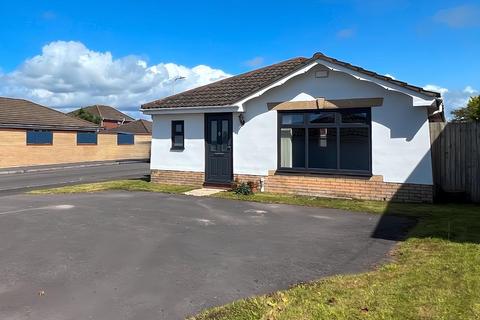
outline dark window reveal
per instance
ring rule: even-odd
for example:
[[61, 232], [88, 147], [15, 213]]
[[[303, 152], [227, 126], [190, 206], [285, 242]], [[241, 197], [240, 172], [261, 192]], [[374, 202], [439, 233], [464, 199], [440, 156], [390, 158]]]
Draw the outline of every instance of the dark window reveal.
[[124, 133], [117, 133], [117, 145], [133, 145], [134, 143], [134, 134]]
[[79, 131], [78, 133], [77, 131], [77, 144], [87, 144], [96, 145], [97, 143], [97, 132], [83, 132]]
[[370, 136], [371, 128], [370, 109], [324, 110], [307, 111], [279, 112], [279, 170], [304, 171], [334, 173], [371, 174], [371, 140]]
[[184, 148], [184, 121], [182, 120], [175, 120], [177, 121], [172, 121], [172, 128], [171, 135], [172, 145], [171, 149], [174, 150], [183, 150]]
[[40, 145], [51, 145], [53, 142], [53, 132], [49, 130], [27, 130], [27, 144]]

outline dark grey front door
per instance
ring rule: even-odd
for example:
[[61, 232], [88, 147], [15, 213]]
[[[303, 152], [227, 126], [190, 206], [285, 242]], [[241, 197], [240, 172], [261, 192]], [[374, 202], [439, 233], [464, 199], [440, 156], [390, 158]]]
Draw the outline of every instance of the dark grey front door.
[[220, 114], [205, 114], [205, 142], [206, 148], [206, 183], [229, 183], [233, 181], [232, 158], [232, 113]]

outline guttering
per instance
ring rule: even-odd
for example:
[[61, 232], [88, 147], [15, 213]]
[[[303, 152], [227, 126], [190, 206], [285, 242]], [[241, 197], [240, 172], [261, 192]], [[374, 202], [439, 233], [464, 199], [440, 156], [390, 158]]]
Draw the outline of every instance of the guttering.
[[197, 107], [185, 107], [163, 108], [158, 108], [140, 109], [141, 112], [148, 115], [171, 114], [192, 114], [207, 113], [244, 112], [243, 106], [199, 106]]
[[46, 125], [24, 124], [16, 124], [0, 123], [0, 128], [11, 129], [31, 129], [35, 130], [37, 129], [39, 130], [44, 129], [48, 130], [69, 131], [99, 131], [100, 127], [84, 127], [66, 126]]

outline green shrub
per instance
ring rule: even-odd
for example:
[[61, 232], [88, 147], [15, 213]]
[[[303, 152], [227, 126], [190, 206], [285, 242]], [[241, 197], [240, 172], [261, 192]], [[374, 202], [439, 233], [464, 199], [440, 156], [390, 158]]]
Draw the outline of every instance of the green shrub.
[[246, 195], [252, 195], [253, 193], [253, 191], [251, 186], [249, 183], [245, 183], [243, 182], [241, 183], [236, 185], [236, 186], [233, 190], [235, 194]]

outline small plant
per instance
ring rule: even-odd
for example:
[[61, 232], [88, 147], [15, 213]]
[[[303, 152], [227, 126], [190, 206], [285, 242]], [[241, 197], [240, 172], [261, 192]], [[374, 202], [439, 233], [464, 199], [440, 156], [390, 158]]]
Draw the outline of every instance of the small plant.
[[241, 183], [236, 185], [236, 186], [233, 190], [233, 191], [235, 194], [244, 195], [252, 195], [253, 193], [253, 191], [251, 185], [248, 183], [243, 182]]

